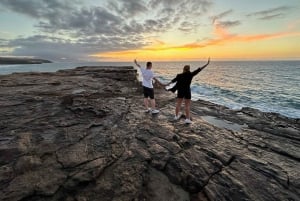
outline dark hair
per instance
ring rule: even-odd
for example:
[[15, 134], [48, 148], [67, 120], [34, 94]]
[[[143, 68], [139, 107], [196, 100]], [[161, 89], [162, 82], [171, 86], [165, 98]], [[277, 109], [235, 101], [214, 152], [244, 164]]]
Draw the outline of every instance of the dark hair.
[[152, 62], [147, 62], [146, 65], [148, 67], [152, 65]]
[[183, 69], [183, 72], [190, 72], [190, 66], [189, 65], [185, 65]]

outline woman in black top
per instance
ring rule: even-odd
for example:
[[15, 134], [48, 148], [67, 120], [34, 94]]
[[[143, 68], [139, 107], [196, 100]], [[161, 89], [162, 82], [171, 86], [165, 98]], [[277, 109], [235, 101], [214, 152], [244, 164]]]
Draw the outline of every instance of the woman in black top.
[[192, 123], [190, 119], [190, 114], [191, 96], [191, 92], [190, 85], [193, 78], [196, 75], [207, 66], [210, 62], [210, 58], [209, 58], [207, 63], [203, 66], [192, 72], [190, 72], [190, 67], [189, 65], [185, 65], [183, 69], [183, 73], [179, 74], [169, 83], [168, 84], [177, 82], [176, 83], [176, 85], [170, 90], [174, 92], [177, 88], [177, 100], [176, 105], [175, 118], [173, 119], [177, 120], [180, 118], [179, 113], [183, 99], [185, 100], [185, 108], [186, 118], [185, 123]]

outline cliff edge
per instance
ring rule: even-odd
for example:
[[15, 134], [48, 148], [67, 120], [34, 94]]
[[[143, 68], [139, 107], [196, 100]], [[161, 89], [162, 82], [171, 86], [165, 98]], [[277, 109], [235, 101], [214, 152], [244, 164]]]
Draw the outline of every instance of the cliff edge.
[[20, 200], [25, 201], [34, 200], [45, 201], [52, 200], [83, 201], [87, 200], [116, 201], [148, 200], [157, 201], [176, 201], [197, 200], [201, 201], [224, 200], [267, 200], [300, 200], [300, 120], [287, 118], [274, 113], [265, 113], [249, 108], [236, 111], [204, 101], [192, 102], [193, 125], [185, 125], [183, 120], [173, 121], [175, 107], [175, 95], [160, 89], [156, 90], [157, 104], [161, 111], [157, 116], [144, 112], [141, 89], [136, 77], [136, 70], [132, 67], [79, 67], [72, 70], [61, 70], [55, 73], [17, 73], [0, 76], [0, 200]]

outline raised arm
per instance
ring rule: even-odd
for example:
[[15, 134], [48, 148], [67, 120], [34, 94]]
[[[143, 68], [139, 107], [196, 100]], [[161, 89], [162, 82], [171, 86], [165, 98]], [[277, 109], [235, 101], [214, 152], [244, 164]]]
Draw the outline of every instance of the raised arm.
[[196, 70], [192, 72], [193, 76], [195, 76], [196, 75], [206, 67], [209, 65], [210, 61], [210, 57], [209, 57], [207, 62], [204, 66], [200, 67]]
[[209, 57], [207, 62], [204, 66], [200, 67], [201, 69], [202, 70], [209, 65], [210, 61], [210, 57]]
[[140, 69], [141, 67], [137, 62], [135, 58], [134, 62], [136, 65], [136, 67], [137, 65]]

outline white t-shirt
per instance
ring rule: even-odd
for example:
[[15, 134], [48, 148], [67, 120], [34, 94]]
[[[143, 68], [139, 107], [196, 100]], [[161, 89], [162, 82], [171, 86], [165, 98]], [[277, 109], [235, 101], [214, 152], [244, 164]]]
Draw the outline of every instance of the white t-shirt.
[[153, 88], [153, 85], [152, 80], [154, 76], [154, 74], [152, 70], [140, 67], [142, 68], [140, 68], [141, 70], [142, 76], [143, 78], [142, 85], [149, 88]]

